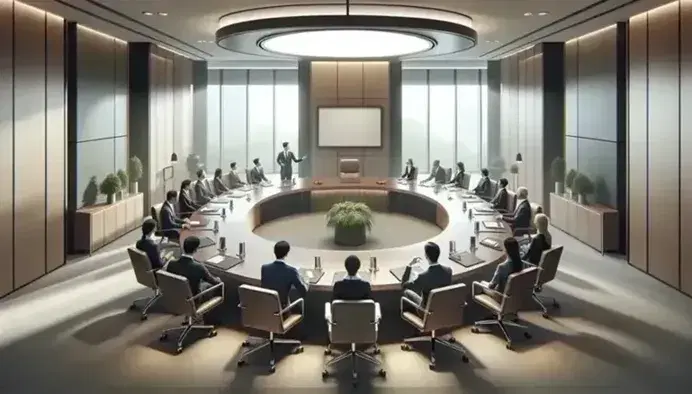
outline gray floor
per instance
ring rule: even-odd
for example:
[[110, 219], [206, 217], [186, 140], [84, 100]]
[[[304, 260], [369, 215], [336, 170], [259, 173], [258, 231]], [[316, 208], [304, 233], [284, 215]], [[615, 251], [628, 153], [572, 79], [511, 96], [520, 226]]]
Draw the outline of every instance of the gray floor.
[[359, 388], [353, 391], [346, 375], [322, 383], [320, 376], [324, 356], [319, 345], [307, 345], [303, 354], [288, 356], [280, 360], [275, 375], [267, 375], [263, 367], [236, 368], [235, 361], [245, 334], [237, 329], [220, 329], [217, 338], [199, 340], [177, 357], [162, 348], [157, 339], [161, 329], [178, 324], [180, 319], [155, 313], [144, 323], [126, 309], [134, 297], [146, 295], [135, 282], [123, 249], [137, 237], [132, 234], [93, 257], [77, 261], [23, 289], [0, 303], [0, 393], [178, 393], [385, 393], [689, 393], [692, 381], [689, 370], [692, 359], [692, 300], [630, 267], [622, 260], [603, 256], [555, 230], [554, 241], [566, 247], [558, 278], [545, 292], [558, 298], [563, 308], [549, 321], [534, 311], [521, 316], [530, 324], [534, 338], [510, 353], [496, 335], [473, 335], [467, 327], [456, 330], [455, 337], [468, 348], [471, 364], [463, 364], [452, 356], [440, 357], [440, 372], [429, 371], [424, 357], [418, 353], [401, 351], [396, 344], [382, 346], [382, 357], [389, 374], [386, 380], [363, 374]]

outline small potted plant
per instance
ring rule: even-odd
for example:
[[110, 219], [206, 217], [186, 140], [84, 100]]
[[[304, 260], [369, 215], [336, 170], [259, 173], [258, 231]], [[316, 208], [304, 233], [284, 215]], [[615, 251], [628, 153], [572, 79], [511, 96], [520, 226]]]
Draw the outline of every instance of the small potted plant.
[[572, 189], [573, 193], [577, 195], [578, 203], [583, 205], [587, 205], [588, 201], [587, 196], [593, 194], [594, 190], [594, 185], [590, 178], [586, 174], [578, 173], [574, 179]]
[[199, 156], [195, 154], [189, 154], [186, 161], [186, 166], [191, 179], [196, 179], [197, 177], [196, 173], [201, 167], [201, 160]]
[[130, 158], [128, 167], [130, 186], [130, 191], [133, 195], [138, 193], [138, 181], [142, 178], [143, 172], [143, 168], [141, 160], [136, 156]]
[[84, 206], [90, 206], [96, 204], [98, 199], [99, 191], [99, 185], [96, 176], [92, 176], [89, 181], [84, 191], [83, 195], [82, 202]]
[[119, 178], [121, 187], [118, 193], [119, 194], [118, 199], [124, 199], [126, 195], [127, 191], [126, 187], [129, 183], [129, 179], [128, 174], [123, 170], [121, 169], [117, 171], [117, 177]]
[[506, 165], [504, 159], [499, 157], [492, 161], [489, 168], [488, 167], [490, 177], [497, 180], [502, 177], [506, 170]]
[[107, 204], [112, 204], [115, 200], [115, 196], [119, 191], [121, 186], [120, 183], [120, 179], [116, 175], [111, 173], [106, 176], [102, 182], [100, 186], [100, 193], [107, 195]]
[[565, 179], [565, 186], [568, 190], [569, 197], [574, 199], [577, 195], [572, 191], [574, 180], [578, 173], [575, 169], [570, 169], [570, 171], [566, 174]]
[[518, 181], [519, 165], [516, 163], [514, 163], [510, 166], [509, 171], [513, 177], [513, 182], [515, 190], [518, 186]]
[[333, 205], [326, 215], [327, 221], [327, 226], [334, 229], [334, 240], [337, 245], [346, 246], [359, 246], [365, 244], [367, 239], [367, 233], [372, 227], [372, 211], [366, 204], [358, 202], [345, 201]]
[[566, 165], [565, 160], [561, 157], [556, 157], [551, 164], [551, 176], [555, 184], [555, 194], [562, 196], [564, 193], [565, 173], [566, 169]]

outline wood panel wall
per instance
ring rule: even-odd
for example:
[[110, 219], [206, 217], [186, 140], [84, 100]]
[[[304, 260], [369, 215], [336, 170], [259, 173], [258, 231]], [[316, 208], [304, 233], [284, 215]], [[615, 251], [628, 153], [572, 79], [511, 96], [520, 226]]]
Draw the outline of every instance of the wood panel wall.
[[0, 64], [0, 171], [4, 175], [3, 182], [10, 190], [0, 194], [0, 219], [6, 226], [0, 234], [0, 247], [4, 252], [0, 264], [0, 297], [36, 279], [64, 263], [65, 166], [66, 137], [64, 71], [64, 19], [18, 2], [0, 0]]
[[[310, 106], [310, 162], [312, 176], [338, 176], [338, 161], [340, 157], [359, 158], [361, 162], [361, 172], [363, 176], [380, 176], [385, 177], [390, 175], [390, 157], [391, 141], [390, 114], [392, 110], [390, 100], [390, 62], [337, 62], [317, 61], [310, 64]], [[317, 144], [317, 108], [321, 106], [378, 106], [383, 108], [383, 136], [381, 148], [320, 148]]]
[[689, 158], [692, 148], [692, 140], [689, 136], [692, 131], [687, 107], [692, 100], [690, 85], [692, 78], [690, 59], [692, 52], [692, 2], [687, 0], [668, 4], [629, 19], [629, 135], [628, 139], [629, 205], [629, 259], [631, 264], [675, 288], [692, 296], [692, 246], [686, 241], [692, 234], [692, 186], [692, 162]]

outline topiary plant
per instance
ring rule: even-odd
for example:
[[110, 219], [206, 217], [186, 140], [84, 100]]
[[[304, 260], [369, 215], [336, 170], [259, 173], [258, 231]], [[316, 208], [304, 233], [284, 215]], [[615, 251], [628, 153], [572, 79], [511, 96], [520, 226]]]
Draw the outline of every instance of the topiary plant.
[[575, 178], [573, 184], [573, 191], [578, 194], [582, 196], [590, 195], [594, 193], [594, 185], [590, 178], [586, 175], [580, 172]]
[[123, 190], [129, 183], [129, 179], [128, 174], [123, 170], [121, 169], [117, 171], [117, 177], [119, 178], [120, 182], [120, 189]]
[[82, 202], [84, 206], [90, 206], [95, 204], [98, 198], [99, 192], [99, 185], [96, 176], [92, 176], [89, 181], [83, 193]]
[[551, 164], [551, 175], [554, 182], [562, 183], [565, 182], [566, 174], [565, 175], [566, 168], [566, 164], [565, 160], [561, 157], [556, 157]]
[[333, 205], [326, 215], [327, 222], [327, 226], [334, 228], [335, 233], [334, 238], [336, 244], [346, 246], [358, 246], [366, 243], [366, 234], [372, 227], [372, 211], [366, 204], [358, 202], [345, 201]]
[[116, 175], [111, 173], [107, 175], [101, 183], [100, 188], [99, 187], [101, 193], [107, 195], [108, 201], [109, 204], [113, 203], [114, 195], [119, 191], [121, 186], [120, 179]]
[[129, 178], [131, 182], [138, 182], [142, 178], [143, 172], [143, 166], [141, 160], [136, 156], [130, 157], [128, 169], [129, 174]]
[[502, 176], [506, 170], [506, 164], [503, 158], [497, 156], [490, 164], [489, 169], [490, 177], [494, 179], [498, 179], [502, 177]]
[[509, 170], [511, 174], [515, 174], [515, 175], [519, 173], [519, 165], [515, 163], [511, 165]]
[[570, 169], [570, 171], [566, 174], [565, 179], [565, 186], [568, 188], [572, 189], [573, 187], [574, 180], [578, 173], [575, 169]]

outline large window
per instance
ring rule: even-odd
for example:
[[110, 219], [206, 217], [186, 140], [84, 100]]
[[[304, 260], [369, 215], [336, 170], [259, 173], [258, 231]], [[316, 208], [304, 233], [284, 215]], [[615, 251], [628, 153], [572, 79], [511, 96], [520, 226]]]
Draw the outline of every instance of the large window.
[[485, 70], [472, 69], [454, 70], [434, 70], [411, 69], [402, 71], [402, 154], [404, 162], [409, 158], [413, 159], [421, 172], [429, 172], [431, 161], [439, 159], [444, 167], [455, 167], [455, 163], [460, 161], [464, 163], [467, 171], [478, 171], [487, 160], [482, 153], [483, 140], [487, 138], [487, 92], [485, 84]]
[[211, 170], [219, 167], [227, 170], [230, 162], [236, 161], [240, 168], [251, 167], [253, 158], [260, 158], [266, 173], [277, 173], [279, 169], [275, 161], [276, 156], [281, 150], [281, 142], [289, 142], [293, 151], [298, 155], [299, 98], [297, 78], [297, 70], [209, 70], [208, 93], [208, 115], [206, 167]]

